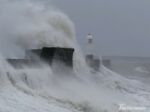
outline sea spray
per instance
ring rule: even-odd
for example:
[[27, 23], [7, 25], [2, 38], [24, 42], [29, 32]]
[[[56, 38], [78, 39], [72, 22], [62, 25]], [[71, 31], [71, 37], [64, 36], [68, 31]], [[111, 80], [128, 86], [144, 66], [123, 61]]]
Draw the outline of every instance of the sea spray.
[[[140, 84], [138, 84], [119, 76], [119, 75], [109, 71], [105, 68], [102, 69], [102, 73], [98, 73], [94, 74], [90, 73], [88, 68], [84, 60], [82, 52], [79, 47], [76, 40], [75, 35], [75, 29], [73, 24], [67, 16], [58, 10], [51, 8], [47, 7], [41, 2], [39, 3], [32, 0], [13, 0], [4, 0], [0, 2], [0, 47], [3, 55], [4, 51], [11, 52], [11, 55], [16, 56], [21, 54], [21, 50], [32, 49], [36, 48], [49, 47], [70, 47], [75, 49], [74, 58], [74, 69], [72, 74], [66, 74], [65, 77], [60, 74], [53, 73], [53, 70], [50, 65], [44, 64], [41, 68], [24, 66], [24, 69], [16, 69], [9, 65], [5, 59], [0, 57], [0, 77], [3, 81], [0, 82], [4, 85], [8, 82], [7, 86], [1, 86], [0, 93], [0, 106], [3, 111], [14, 110], [13, 112], [21, 110], [23, 112], [28, 111], [43, 112], [56, 111], [60, 112], [63, 111], [59, 108], [66, 108], [65, 112], [105, 112], [114, 112], [118, 111], [118, 105], [123, 102], [134, 105], [139, 104], [144, 105], [149, 103], [141, 94], [146, 94], [147, 98], [148, 96], [146, 90], [143, 91]], [[141, 97], [141, 99], [132, 96], [135, 95]], [[125, 91], [132, 89], [132, 93]], [[52, 105], [57, 105], [57, 108], [53, 108]], [[10, 109], [7, 108], [5, 104], [9, 105]], [[19, 97], [14, 96], [19, 94]], [[9, 55], [5, 57], [5, 58], [11, 56]], [[17, 107], [18, 103], [20, 105]]]
[[[23, 1], [14, 0], [16, 1], [6, 0], [5, 2], [1, 0], [0, 7], [0, 21], [1, 27], [0, 25], [1, 32], [0, 34], [2, 42], [6, 42], [9, 44], [13, 44], [17, 43], [18, 46], [25, 48], [23, 49], [39, 48], [47, 46], [71, 47], [76, 47], [74, 46], [75, 38], [75, 29], [73, 24], [67, 16], [61, 12], [52, 8], [46, 8], [43, 4], [39, 4], [32, 1], [26, 0], [28, 1], [22, 0]], [[8, 49], [15, 50], [11, 48], [10, 48]]]

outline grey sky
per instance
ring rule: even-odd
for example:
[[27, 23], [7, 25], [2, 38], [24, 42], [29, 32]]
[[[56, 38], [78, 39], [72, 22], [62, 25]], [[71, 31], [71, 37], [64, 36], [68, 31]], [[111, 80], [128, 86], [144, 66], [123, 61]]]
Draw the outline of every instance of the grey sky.
[[85, 40], [84, 40], [87, 33], [90, 32], [94, 35], [95, 39], [95, 43], [96, 51], [100, 53], [98, 54], [105, 55], [113, 55], [134, 56], [150, 56], [150, 5], [150, 1], [148, 0], [53, 0], [52, 2], [60, 9], [67, 13], [72, 20], [75, 24], [77, 32], [77, 37], [79, 42], [82, 46], [84, 49], [83, 45]]

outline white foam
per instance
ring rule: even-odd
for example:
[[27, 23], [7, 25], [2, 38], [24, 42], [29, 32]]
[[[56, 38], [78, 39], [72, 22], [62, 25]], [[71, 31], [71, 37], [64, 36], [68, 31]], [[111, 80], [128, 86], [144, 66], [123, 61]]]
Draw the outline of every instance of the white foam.
[[[74, 73], [63, 76], [59, 74], [54, 74], [50, 66], [45, 65], [41, 68], [34, 68], [24, 67], [24, 69], [19, 70], [15, 69], [6, 62], [4, 58], [0, 58], [0, 81], [1, 84], [0, 89], [0, 111], [24, 112], [28, 111], [43, 112], [50, 112], [48, 111], [57, 112], [78, 112], [80, 111], [87, 112], [91, 111], [114, 112], [118, 111], [118, 105], [121, 103], [125, 103], [129, 105], [145, 106], [149, 106], [150, 102], [149, 101], [149, 90], [143, 87], [143, 85], [137, 81], [129, 80], [111, 71], [104, 67], [101, 68], [101, 73], [93, 74], [90, 73], [88, 68], [85, 63], [82, 53], [76, 41], [75, 34], [74, 25], [66, 15], [59, 11], [53, 8], [48, 8], [43, 4], [28, 0], [23, 0], [21, 1], [17, 0], [13, 1], [9, 0], [0, 1], [0, 27], [1, 31], [0, 36], [1, 44], [3, 40], [8, 46], [2, 49], [6, 50], [8, 49], [12, 52], [13, 56], [20, 53], [17, 49], [21, 49], [40, 48], [44, 46], [50, 46], [71, 47], [75, 48], [76, 51], [74, 55]], [[9, 47], [11, 45], [16, 47]], [[149, 112], [146, 109], [145, 112]]]

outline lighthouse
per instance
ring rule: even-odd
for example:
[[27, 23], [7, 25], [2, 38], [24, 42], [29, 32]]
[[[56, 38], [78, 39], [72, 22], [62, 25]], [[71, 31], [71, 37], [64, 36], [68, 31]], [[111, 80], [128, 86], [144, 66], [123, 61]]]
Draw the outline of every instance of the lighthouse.
[[86, 62], [88, 66], [93, 70], [91, 71], [99, 71], [100, 67], [100, 59], [98, 58], [96, 58], [95, 54], [94, 50], [95, 52], [94, 47], [94, 40], [93, 42], [94, 39], [92, 34], [90, 33], [89, 33], [86, 38]]
[[93, 42], [93, 38], [92, 34], [89, 33], [87, 36], [88, 44], [92, 44]]
[[94, 45], [93, 47], [94, 43], [94, 39], [92, 34], [90, 32], [86, 37], [86, 55], [94, 55], [95, 54], [94, 52], [95, 50], [94, 49]]

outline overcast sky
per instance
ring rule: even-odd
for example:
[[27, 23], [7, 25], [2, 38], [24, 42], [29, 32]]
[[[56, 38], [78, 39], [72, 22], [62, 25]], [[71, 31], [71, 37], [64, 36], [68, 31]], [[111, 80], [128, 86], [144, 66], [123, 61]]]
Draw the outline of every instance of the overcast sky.
[[52, 3], [68, 15], [72, 20], [75, 24], [77, 32], [77, 38], [79, 42], [82, 47], [83, 48], [85, 41], [85, 36], [90, 32], [92, 33], [95, 38], [95, 47], [97, 52], [101, 55], [111, 55], [132, 56], [150, 56], [150, 0], [53, 0]]

